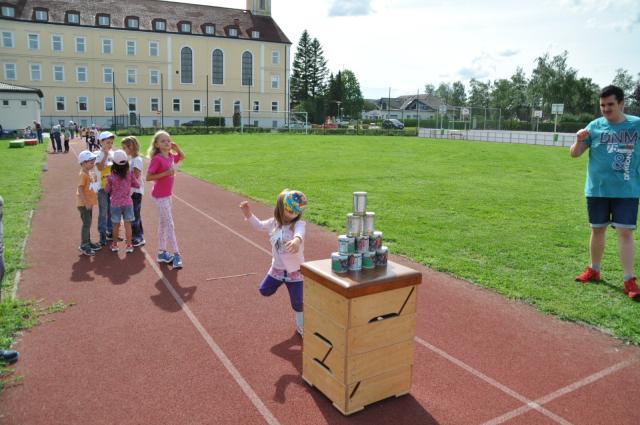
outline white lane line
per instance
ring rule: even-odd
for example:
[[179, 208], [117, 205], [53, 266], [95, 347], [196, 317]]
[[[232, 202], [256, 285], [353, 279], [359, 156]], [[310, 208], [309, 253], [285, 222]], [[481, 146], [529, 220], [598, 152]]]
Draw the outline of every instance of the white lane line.
[[[240, 387], [245, 394], [264, 418], [267, 423], [271, 425], [281, 425], [278, 421], [243, 377], [223, 351], [206, 330], [180, 296], [174, 289], [159, 268], [154, 258], [150, 256], [146, 249], [142, 247], [141, 250], [144, 254], [147, 261], [163, 283], [174, 299], [198, 331], [212, 351], [218, 358]], [[77, 153], [72, 149], [74, 154], [77, 158]], [[217, 221], [210, 217], [212, 220]]]
[[[640, 361], [639, 357], [635, 356], [631, 358], [611, 366], [573, 383], [534, 401], [535, 405], [540, 405], [548, 403], [556, 399], [593, 383], [607, 376], [619, 371]], [[484, 423], [483, 425], [495, 425], [503, 423], [526, 412], [532, 408], [528, 406], [524, 406], [514, 410]]]
[[500, 390], [526, 405], [516, 410], [525, 409], [522, 413], [527, 410], [534, 409], [563, 425], [570, 425], [570, 422], [552, 412], [538, 405], [538, 404], [497, 381], [490, 377], [475, 369], [444, 351], [416, 336], [414, 338], [416, 342], [441, 356], [492, 386]]
[[237, 383], [245, 394], [264, 418], [267, 423], [273, 425], [280, 425], [279, 422], [265, 405], [256, 393], [236, 368], [220, 347], [209, 334], [201, 323], [175, 290], [159, 268], [155, 261], [143, 247], [142, 250], [147, 261], [151, 266], [162, 281], [167, 289], [198, 331], [214, 353]]

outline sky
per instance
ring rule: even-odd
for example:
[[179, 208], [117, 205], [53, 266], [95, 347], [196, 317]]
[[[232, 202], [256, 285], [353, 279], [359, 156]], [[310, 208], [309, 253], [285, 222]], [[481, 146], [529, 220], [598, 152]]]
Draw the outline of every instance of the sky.
[[[568, 65], [578, 71], [578, 77], [590, 78], [601, 87], [611, 83], [618, 68], [626, 69], [638, 80], [640, 71], [640, 0], [486, 0], [482, 1], [412, 0], [271, 0], [273, 18], [292, 42], [292, 56], [304, 29], [321, 43], [330, 73], [347, 68], [355, 73], [365, 98], [374, 99], [382, 97], [422, 93], [426, 84], [437, 86], [442, 82], [462, 81], [467, 87], [471, 78], [484, 81], [509, 78], [520, 66], [529, 78], [538, 58], [548, 52], [552, 56], [568, 51]], [[244, 9], [246, 0], [172, 0], [180, 2]]]

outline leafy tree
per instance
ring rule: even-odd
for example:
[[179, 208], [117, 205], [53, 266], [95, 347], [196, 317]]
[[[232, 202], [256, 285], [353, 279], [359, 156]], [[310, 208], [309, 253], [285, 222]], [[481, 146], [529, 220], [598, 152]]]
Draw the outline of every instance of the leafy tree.
[[468, 105], [474, 107], [489, 107], [491, 98], [491, 82], [484, 83], [473, 78], [470, 81], [470, 93], [468, 101]]
[[344, 89], [343, 88], [344, 98], [344, 112], [346, 116], [352, 117], [356, 117], [360, 116], [364, 104], [364, 100], [357, 77], [355, 75], [351, 70], [346, 69], [342, 71], [341, 79]]
[[542, 107], [544, 111], [550, 113], [552, 103], [564, 103], [566, 112], [578, 113], [580, 108], [573, 101], [573, 93], [577, 79], [577, 71], [567, 65], [568, 54], [565, 50], [561, 55], [557, 55], [550, 59], [549, 52], [537, 59], [537, 66], [533, 71], [529, 86], [530, 92], [534, 98], [542, 99]]
[[425, 87], [425, 94], [431, 96], [435, 96], [436, 94], [436, 90], [434, 85], [430, 84], [426, 84]]
[[454, 106], [464, 106], [466, 103], [466, 96], [465, 87], [463, 83], [459, 81], [453, 82], [451, 94], [450, 104]]
[[616, 74], [613, 79], [612, 84], [621, 88], [624, 92], [626, 97], [630, 97], [634, 90], [636, 84], [633, 77], [627, 70], [620, 68], [616, 69]]
[[452, 91], [451, 85], [447, 83], [441, 82], [437, 89], [435, 91], [435, 95], [439, 98], [446, 104], [450, 104]]

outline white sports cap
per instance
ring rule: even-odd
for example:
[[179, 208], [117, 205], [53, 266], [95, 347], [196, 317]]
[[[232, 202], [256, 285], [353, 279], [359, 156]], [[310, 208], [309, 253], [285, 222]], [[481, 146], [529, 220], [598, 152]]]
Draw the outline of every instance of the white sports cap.
[[113, 153], [113, 162], [119, 165], [123, 165], [128, 162], [128, 157], [124, 150], [115, 150]]
[[101, 141], [109, 138], [113, 138], [115, 137], [114, 134], [108, 131], [102, 131], [98, 136], [98, 140]]
[[81, 164], [86, 161], [95, 160], [97, 156], [92, 152], [88, 150], [82, 150], [78, 156], [78, 162]]

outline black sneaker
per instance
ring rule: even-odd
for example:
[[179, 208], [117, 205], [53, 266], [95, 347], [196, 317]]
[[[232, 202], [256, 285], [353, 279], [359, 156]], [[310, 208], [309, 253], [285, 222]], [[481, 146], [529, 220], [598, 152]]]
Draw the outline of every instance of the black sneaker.
[[132, 244], [133, 244], [134, 247], [137, 247], [145, 245], [146, 241], [143, 239], [134, 239]]
[[85, 246], [83, 247], [79, 247], [79, 249], [83, 255], [89, 256], [93, 256], [95, 255], [95, 251], [89, 246]]
[[[97, 251], [101, 249], [103, 245], [102, 245], [99, 243], [90, 243], [89, 245], [92, 250]], [[106, 245], [106, 242], [105, 243]]]
[[113, 236], [111, 232], [107, 232], [106, 235], [106, 239], [107, 241], [111, 241], [113, 240]]

